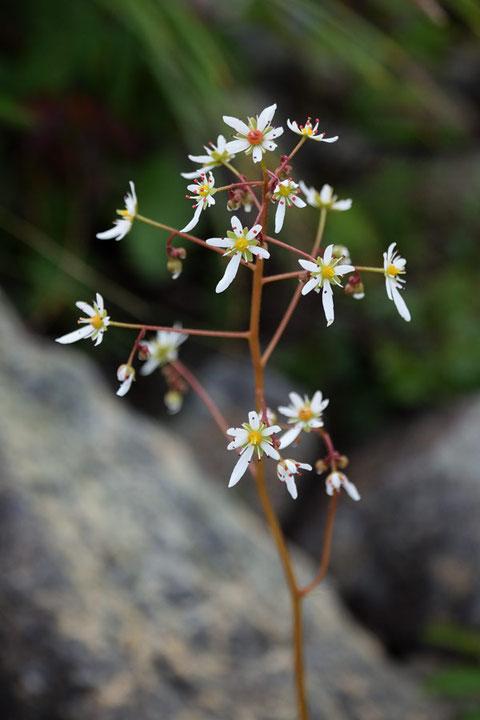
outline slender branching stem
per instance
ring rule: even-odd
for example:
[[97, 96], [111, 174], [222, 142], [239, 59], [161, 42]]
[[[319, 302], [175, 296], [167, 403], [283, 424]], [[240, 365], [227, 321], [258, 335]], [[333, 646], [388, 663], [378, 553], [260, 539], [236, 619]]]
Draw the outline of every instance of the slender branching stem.
[[[223, 161], [223, 165], [227, 168], [241, 180], [241, 181], [246, 179], [236, 168], [227, 161]], [[260, 208], [260, 203], [257, 197], [252, 189], [248, 188], [248, 191], [254, 203], [259, 210]]]
[[315, 240], [314, 245], [312, 249], [311, 255], [315, 258], [320, 248], [323, 236], [326, 220], [327, 214], [327, 210], [323, 207], [320, 212], [320, 217]]
[[384, 274], [385, 272], [384, 268], [369, 267], [361, 266], [354, 266], [356, 271], [373, 272], [377, 273]]
[[[136, 215], [135, 219], [155, 227], [159, 228], [183, 238], [217, 253], [224, 255], [224, 250], [220, 248], [214, 247], [208, 244], [203, 240], [188, 233], [182, 232], [172, 227], [141, 215]], [[246, 262], [242, 259], [240, 263], [248, 267], [252, 270], [254, 270], [254, 264]]]
[[314, 589], [323, 579], [327, 571], [330, 559], [332, 535], [338, 498], [338, 494], [335, 490], [332, 496], [331, 495], [330, 501], [325, 529], [323, 542], [321, 562], [319, 570], [313, 581], [308, 585], [298, 590], [299, 596], [304, 597]]
[[288, 306], [279, 324], [275, 333], [263, 354], [262, 361], [263, 366], [265, 366], [279, 341], [300, 299], [303, 285], [299, 285], [296, 289]]
[[300, 249], [286, 243], [270, 236], [266, 236], [265, 238], [267, 242], [270, 242], [301, 256], [313, 262], [316, 262], [312, 255]]
[[146, 331], [145, 327], [142, 327], [135, 341], [129, 356], [127, 363], [128, 367], [132, 365], [135, 354], [136, 351], [140, 343], [144, 336]]
[[128, 329], [137, 329], [145, 331], [167, 331], [182, 334], [194, 335], [208, 337], [218, 337], [239, 338], [248, 339], [250, 335], [250, 331], [218, 331], [176, 327], [149, 325], [144, 324], [128, 323], [114, 321], [110, 321], [109, 326], [118, 327]]
[[199, 397], [208, 409], [217, 425], [223, 434], [225, 435], [229, 425], [211, 396], [195, 376], [183, 363], [178, 360], [174, 360], [171, 364], [185, 380]]
[[282, 280], [287, 279], [298, 277], [306, 273], [303, 269], [299, 271], [295, 271], [287, 273], [277, 274], [279, 275], [272, 275], [263, 277], [263, 283], [265, 284]]

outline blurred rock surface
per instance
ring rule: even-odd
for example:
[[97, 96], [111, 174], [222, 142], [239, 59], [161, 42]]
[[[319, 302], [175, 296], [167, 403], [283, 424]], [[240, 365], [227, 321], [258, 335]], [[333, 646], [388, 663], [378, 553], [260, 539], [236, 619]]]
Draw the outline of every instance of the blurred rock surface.
[[[339, 590], [361, 620], [370, 627], [395, 651], [407, 652], [418, 647], [426, 630], [437, 624], [479, 629], [480, 623], [480, 397], [475, 397], [423, 417], [408, 426], [387, 434], [352, 457], [348, 473], [362, 494], [361, 506], [344, 501], [337, 515], [333, 546], [332, 567]], [[311, 498], [301, 523], [295, 529], [297, 539], [303, 547], [312, 551], [318, 547], [322, 531], [315, 508], [315, 498]]]
[[[0, 647], [0, 714], [9, 720], [268, 720], [291, 720], [294, 716], [290, 667], [290, 611], [282, 573], [270, 540], [257, 518], [238, 505], [234, 492], [217, 486], [201, 475], [188, 447], [177, 437], [128, 410], [123, 400], [106, 391], [92, 364], [72, 348], [61, 348], [29, 338], [3, 300], [0, 315]], [[385, 660], [378, 645], [350, 621], [328, 584], [307, 601], [306, 633], [309, 686], [313, 720], [417, 720], [443, 717], [437, 708], [423, 700], [417, 687], [403, 672]], [[301, 576], [311, 578], [311, 566], [299, 555], [297, 559]]]

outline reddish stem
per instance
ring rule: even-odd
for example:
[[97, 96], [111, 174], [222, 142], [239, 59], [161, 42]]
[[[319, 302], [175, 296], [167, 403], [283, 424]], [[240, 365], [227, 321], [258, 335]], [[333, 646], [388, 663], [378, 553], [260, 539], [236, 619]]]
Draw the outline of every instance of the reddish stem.
[[145, 334], [146, 330], [143, 326], [137, 337], [133, 346], [126, 365], [130, 366], [132, 365], [135, 353], [138, 348], [139, 345]]
[[188, 368], [183, 363], [177, 360], [171, 363], [171, 364], [190, 386], [203, 402], [211, 414], [214, 420], [223, 434], [226, 435], [226, 431], [229, 427], [228, 423], [209, 394], [198, 380]]
[[311, 592], [323, 579], [327, 571], [329, 563], [331, 551], [331, 544], [333, 528], [338, 497], [337, 491], [331, 497], [329, 507], [323, 542], [322, 556], [319, 570], [313, 581], [308, 585], [303, 588], [298, 588], [298, 593], [301, 598]]
[[298, 277], [306, 272], [305, 270], [300, 270], [302, 271], [297, 271], [275, 275], [266, 276], [262, 279], [264, 284], [278, 281], [291, 278]]
[[238, 338], [249, 339], [250, 331], [241, 331], [237, 332], [231, 331], [211, 331], [188, 328], [182, 328], [165, 326], [147, 325], [131, 323], [125, 323], [112, 321], [108, 324], [111, 326], [129, 329], [143, 329], [143, 331], [167, 331], [182, 334], [210, 337], [219, 337]]

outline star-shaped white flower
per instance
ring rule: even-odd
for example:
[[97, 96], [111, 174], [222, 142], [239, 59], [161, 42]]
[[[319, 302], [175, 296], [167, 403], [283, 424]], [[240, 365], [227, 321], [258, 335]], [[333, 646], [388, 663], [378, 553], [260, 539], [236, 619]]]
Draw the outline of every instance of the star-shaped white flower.
[[193, 162], [198, 163], [202, 166], [198, 170], [188, 173], [181, 173], [182, 177], [189, 179], [194, 179], [200, 177], [206, 172], [211, 170], [215, 167], [219, 167], [236, 157], [226, 149], [227, 141], [223, 135], [219, 135], [217, 139], [217, 144], [210, 142], [210, 147], [204, 146], [205, 150], [207, 154], [198, 156], [188, 155], [188, 158]]
[[297, 134], [319, 142], [323, 142], [332, 143], [338, 140], [338, 136], [334, 136], [329, 138], [326, 138], [324, 133], [317, 134], [319, 124], [319, 120], [317, 117], [315, 126], [312, 125], [311, 118], [310, 116], [305, 123], [305, 125], [300, 125], [295, 121], [287, 120], [287, 125], [291, 131]]
[[396, 243], [394, 241], [389, 247], [386, 253], [383, 254], [384, 260], [384, 268], [386, 287], [388, 298], [394, 302], [397, 309], [402, 318], [407, 321], [411, 321], [411, 315], [401, 294], [405, 280], [397, 276], [405, 274], [405, 270], [406, 260], [400, 256], [395, 250]]
[[261, 422], [259, 415], [254, 411], [248, 413], [248, 423], [243, 423], [241, 428], [231, 428], [227, 430], [227, 434], [234, 437], [227, 447], [228, 450], [232, 450], [242, 448], [239, 458], [234, 468], [229, 481], [228, 487], [232, 487], [239, 481], [246, 471], [252, 456], [256, 453], [259, 460], [261, 459], [264, 453], [276, 460], [280, 459], [279, 453], [273, 446], [271, 435], [280, 431], [280, 427], [276, 425], [268, 426]]
[[301, 475], [299, 469], [312, 470], [312, 466], [305, 463], [299, 463], [292, 459], [282, 459], [277, 465], [277, 474], [280, 481], [285, 483], [288, 491], [293, 499], [298, 498], [298, 493], [295, 481], [295, 474]]
[[349, 481], [345, 474], [336, 471], [329, 474], [326, 479], [326, 491], [328, 495], [332, 496], [335, 492], [340, 493], [341, 488], [343, 487], [349, 496], [355, 501], [359, 501], [361, 497], [355, 485]]
[[118, 368], [117, 375], [117, 379], [122, 383], [117, 391], [116, 395], [122, 397], [126, 395], [135, 379], [135, 371], [133, 367], [127, 364], [123, 364]]
[[314, 290], [318, 293], [322, 287], [322, 301], [328, 327], [334, 322], [334, 309], [332, 284], [342, 287], [339, 278], [347, 273], [356, 271], [352, 265], [339, 265], [340, 259], [333, 257], [333, 243], [325, 248], [323, 259], [319, 256], [316, 263], [306, 260], [301, 259], [297, 262], [312, 275], [305, 284], [302, 290], [302, 296]]
[[233, 232], [227, 231], [227, 238], [210, 238], [205, 242], [212, 247], [226, 248], [224, 255], [231, 258], [227, 266], [224, 274], [222, 278], [216, 286], [216, 293], [222, 292], [229, 287], [235, 277], [242, 258], [247, 262], [251, 262], [254, 255], [266, 259], [270, 257], [269, 251], [259, 246], [257, 238], [262, 229], [261, 224], [257, 224], [250, 229], [242, 227], [240, 220], [236, 216], [232, 216], [231, 221]]
[[226, 148], [228, 152], [233, 153], [245, 152], [252, 155], [253, 161], [256, 163], [261, 161], [263, 154], [267, 151], [273, 151], [278, 145], [272, 141], [283, 133], [283, 127], [273, 128], [271, 124], [277, 106], [274, 104], [264, 109], [256, 118], [248, 118], [248, 124], [236, 118], [229, 116], [223, 116], [223, 121], [237, 132], [236, 139], [227, 143]]
[[68, 334], [56, 339], [55, 341], [62, 344], [69, 344], [82, 339], [90, 338], [94, 341], [96, 346], [102, 342], [103, 334], [109, 325], [110, 319], [104, 306], [103, 296], [96, 292], [96, 301], [92, 306], [83, 301], [77, 301], [76, 306], [83, 312], [88, 315], [88, 318], [79, 318], [78, 323], [85, 326]]
[[298, 196], [299, 191], [297, 183], [293, 182], [291, 178], [288, 178], [277, 184], [272, 196], [272, 202], [278, 202], [275, 218], [275, 232], [278, 233], [282, 230], [287, 205], [292, 208], [292, 204], [300, 208], [306, 207], [306, 203], [300, 198]]
[[127, 193], [124, 199], [125, 205], [125, 209], [117, 210], [117, 214], [120, 215], [120, 219], [115, 220], [112, 228], [106, 231], [95, 234], [98, 239], [114, 239], [118, 241], [124, 238], [126, 234], [130, 231], [138, 211], [138, 206], [134, 183], [130, 180], [131, 193]]
[[[187, 340], [188, 334], [179, 333], [161, 330], [157, 332], [156, 340], [150, 341], [143, 343], [147, 348], [149, 353], [149, 357], [142, 366], [140, 371], [142, 375], [150, 375], [156, 369], [178, 359], [178, 347]], [[173, 327], [181, 328], [181, 323], [175, 323]]]
[[279, 411], [288, 418], [288, 423], [294, 425], [280, 438], [280, 449], [283, 449], [295, 441], [302, 431], [308, 432], [312, 429], [322, 427], [323, 423], [322, 413], [329, 403], [328, 399], [324, 400], [321, 391], [316, 391], [311, 400], [305, 395], [303, 399], [297, 392], [291, 392], [289, 396], [291, 403], [289, 406], [279, 406]]
[[352, 200], [348, 199], [338, 200], [336, 195], [333, 195], [333, 189], [329, 184], [324, 184], [320, 192], [313, 187], [309, 187], [302, 181], [300, 181], [299, 185], [309, 205], [316, 208], [338, 211], [345, 211], [350, 209], [352, 205]]
[[188, 232], [197, 225], [201, 212], [208, 207], [216, 203], [212, 195], [216, 192], [214, 185], [215, 185], [214, 177], [210, 171], [208, 175], [202, 174], [200, 180], [196, 180], [194, 184], [187, 185], [187, 189], [194, 194], [185, 196], [189, 199], [195, 200], [195, 211], [191, 221], [179, 232]]

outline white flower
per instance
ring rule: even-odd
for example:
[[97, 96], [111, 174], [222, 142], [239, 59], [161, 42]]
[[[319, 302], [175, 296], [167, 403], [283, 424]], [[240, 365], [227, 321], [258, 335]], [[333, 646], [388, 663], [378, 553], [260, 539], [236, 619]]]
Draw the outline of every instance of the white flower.
[[239, 458], [234, 468], [229, 481], [228, 487], [232, 487], [239, 481], [246, 471], [250, 460], [256, 451], [259, 461], [264, 453], [276, 460], [280, 460], [280, 455], [273, 446], [271, 435], [280, 431], [281, 427], [274, 425], [269, 427], [262, 422], [259, 416], [254, 410], [248, 413], [248, 423], [243, 423], [241, 428], [230, 428], [225, 432], [235, 438], [228, 444], [227, 450], [242, 448]]
[[250, 229], [242, 227], [240, 220], [236, 216], [232, 216], [231, 221], [233, 232], [227, 231], [227, 238], [210, 238], [205, 242], [212, 247], [226, 248], [224, 255], [231, 258], [227, 266], [224, 274], [222, 278], [216, 286], [216, 293], [222, 292], [229, 287], [235, 277], [242, 258], [247, 262], [251, 262], [254, 255], [263, 258], [270, 258], [269, 252], [258, 245], [257, 235], [261, 232], [262, 228], [261, 224], [256, 225]]
[[76, 302], [76, 306], [81, 310], [88, 315], [88, 318], [79, 318], [78, 324], [85, 324], [85, 326], [68, 334], [56, 339], [56, 343], [67, 344], [75, 342], [82, 339], [90, 338], [94, 341], [96, 346], [102, 342], [103, 334], [109, 325], [110, 319], [107, 315], [107, 311], [104, 307], [103, 297], [98, 293], [96, 293], [96, 302], [93, 303], [93, 307], [82, 301]]
[[106, 231], [95, 234], [98, 239], [110, 239], [114, 238], [118, 241], [124, 238], [126, 234], [130, 231], [133, 223], [138, 211], [138, 206], [134, 183], [130, 180], [131, 193], [127, 193], [124, 199], [125, 205], [125, 209], [117, 210], [117, 214], [121, 215], [121, 219], [115, 220], [112, 228]]
[[248, 118], [248, 124], [236, 118], [229, 116], [223, 116], [224, 122], [237, 131], [236, 139], [227, 143], [226, 148], [228, 152], [233, 153], [246, 152], [246, 154], [252, 154], [253, 161], [256, 163], [261, 161], [263, 153], [267, 151], [273, 151], [278, 146], [272, 141], [283, 133], [283, 127], [273, 128], [271, 122], [277, 106], [274, 104], [264, 109], [256, 118]]
[[127, 364], [122, 364], [118, 369], [117, 374], [117, 378], [121, 383], [120, 387], [115, 395], [122, 397], [126, 395], [135, 379], [135, 371], [133, 367]]
[[311, 400], [305, 395], [303, 399], [298, 393], [294, 392], [290, 393], [289, 396], [291, 403], [289, 406], [281, 406], [278, 408], [281, 413], [289, 418], [288, 423], [295, 425], [284, 434], [280, 440], [280, 449], [283, 449], [295, 441], [302, 431], [309, 432], [313, 429], [323, 426], [322, 412], [330, 404], [328, 399], [323, 400], [322, 391], [316, 391]]
[[329, 184], [324, 184], [320, 192], [313, 187], [308, 188], [303, 181], [300, 181], [300, 187], [306, 198], [308, 204], [317, 208], [324, 208], [328, 210], [341, 211], [345, 211], [350, 209], [352, 205], [352, 199], [337, 200], [337, 196], [333, 194], [333, 189]]
[[281, 482], [285, 483], [288, 491], [293, 499], [297, 499], [298, 495], [294, 475], [298, 473], [300, 475], [299, 469], [312, 470], [312, 466], [305, 463], [299, 463], [292, 459], [287, 459], [285, 460], [281, 460], [277, 465], [277, 474]]
[[272, 202], [278, 202], [278, 204], [275, 216], [275, 232], [277, 233], [281, 231], [283, 224], [286, 210], [286, 206], [291, 207], [293, 204], [300, 208], [306, 207], [306, 203], [302, 199], [298, 197], [298, 184], [294, 182], [290, 178], [278, 183], [272, 196]]
[[328, 495], [332, 496], [335, 491], [339, 493], [341, 488], [343, 487], [347, 493], [353, 500], [358, 501], [361, 499], [356, 486], [351, 482], [348, 479], [343, 473], [336, 471], [329, 474], [326, 479], [326, 491]]
[[193, 217], [189, 223], [185, 227], [180, 230], [180, 232], [188, 232], [197, 225], [202, 210], [216, 203], [215, 202], [213, 195], [216, 191], [214, 187], [215, 183], [214, 178], [211, 172], [209, 172], [208, 177], [204, 174], [201, 175], [201, 180], [187, 186], [187, 189], [194, 195], [187, 195], [187, 199], [193, 199], [196, 201], [195, 210]]
[[400, 291], [404, 289], [402, 286], [405, 282], [405, 280], [397, 276], [405, 273], [406, 260], [398, 255], [394, 249], [396, 244], [394, 241], [389, 247], [386, 253], [383, 254], [384, 260], [384, 269], [387, 295], [390, 300], [393, 300], [398, 311], [402, 318], [407, 321], [411, 321], [411, 315], [404, 301]]
[[315, 126], [312, 125], [311, 118], [310, 116], [304, 125], [298, 125], [296, 121], [287, 120], [287, 124], [290, 130], [296, 134], [301, 135], [319, 142], [323, 142], [332, 143], [338, 140], [338, 136], [326, 138], [324, 133], [317, 134], [319, 122], [317, 117]]
[[[169, 331], [162, 330], [157, 332], [156, 340], [144, 343], [148, 350], [149, 354], [149, 358], [143, 365], [140, 371], [142, 375], [149, 375], [157, 368], [174, 361], [178, 358], [178, 347], [187, 340], [188, 335]], [[181, 328], [181, 323], [175, 323], [173, 327]]]
[[333, 243], [325, 248], [324, 254], [323, 258], [317, 257], [316, 263], [306, 260], [300, 259], [298, 262], [303, 268], [310, 272], [311, 276], [302, 289], [302, 296], [314, 290], [318, 293], [322, 287], [322, 301], [328, 327], [334, 322], [334, 309], [332, 284], [342, 287], [338, 278], [343, 275], [350, 272], [354, 272], [355, 268], [350, 265], [338, 265], [341, 259], [333, 257]]
[[218, 167], [231, 160], [236, 156], [230, 153], [229, 153], [226, 147], [227, 144], [224, 135], [219, 135], [217, 139], [217, 145], [210, 143], [210, 147], [204, 146], [205, 150], [207, 154], [198, 156], [188, 155], [188, 158], [193, 162], [201, 164], [201, 167], [197, 170], [190, 173], [181, 173], [182, 177], [189, 179], [194, 179], [200, 177], [205, 173], [214, 167]]

